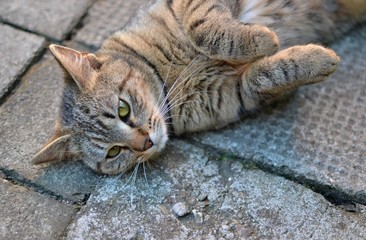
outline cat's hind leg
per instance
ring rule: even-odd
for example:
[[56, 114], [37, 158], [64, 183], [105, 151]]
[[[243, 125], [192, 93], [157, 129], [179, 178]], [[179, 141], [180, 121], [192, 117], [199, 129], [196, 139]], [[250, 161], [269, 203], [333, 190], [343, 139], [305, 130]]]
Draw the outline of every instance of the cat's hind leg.
[[340, 60], [336, 53], [330, 49], [317, 45], [310, 44], [310, 45], [292, 47], [281, 51], [271, 56], [260, 59], [252, 63], [244, 72], [241, 79], [242, 82], [241, 95], [245, 110], [254, 110], [264, 103], [272, 100], [295, 89], [299, 86], [318, 82], [326, 79], [329, 75], [335, 71]]
[[265, 26], [254, 24], [247, 24], [239, 22], [234, 16], [233, 8], [240, 8], [238, 0], [238, 6], [230, 6], [229, 1], [209, 0], [205, 1], [199, 0], [187, 0], [185, 1], [180, 1], [180, 9], [185, 9], [184, 12], [180, 11], [180, 15], [181, 21], [186, 34], [195, 48], [209, 57], [213, 59], [242, 62], [250, 62], [264, 56], [268, 56], [277, 52], [279, 45], [277, 37], [274, 33]]

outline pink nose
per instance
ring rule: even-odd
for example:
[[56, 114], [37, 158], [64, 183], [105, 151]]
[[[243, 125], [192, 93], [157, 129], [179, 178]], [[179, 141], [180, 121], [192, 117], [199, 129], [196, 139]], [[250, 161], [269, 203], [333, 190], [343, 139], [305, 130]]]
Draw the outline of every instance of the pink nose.
[[153, 143], [150, 138], [148, 133], [144, 132], [138, 132], [134, 137], [130, 144], [133, 149], [137, 151], [145, 151], [152, 147], [153, 145]]
[[153, 145], [153, 143], [149, 137], [148, 137], [146, 141], [145, 142], [144, 147], [144, 151], [152, 147]]

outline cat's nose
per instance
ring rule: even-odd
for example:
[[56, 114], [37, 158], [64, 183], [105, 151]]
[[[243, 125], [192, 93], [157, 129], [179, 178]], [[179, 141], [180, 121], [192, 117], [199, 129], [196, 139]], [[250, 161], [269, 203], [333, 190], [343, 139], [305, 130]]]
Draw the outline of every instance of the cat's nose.
[[153, 145], [153, 143], [149, 137], [148, 138], [145, 142], [144, 147], [144, 151], [152, 147]]
[[130, 142], [132, 148], [137, 151], [145, 151], [149, 149], [154, 145], [151, 139], [150, 138], [148, 133], [140, 132], [138, 132], [134, 137], [134, 139]]

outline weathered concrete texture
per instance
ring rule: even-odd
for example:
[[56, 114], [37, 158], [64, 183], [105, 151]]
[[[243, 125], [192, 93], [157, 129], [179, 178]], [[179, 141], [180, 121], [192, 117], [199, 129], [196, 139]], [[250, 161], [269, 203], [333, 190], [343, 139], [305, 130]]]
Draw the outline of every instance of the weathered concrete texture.
[[45, 35], [51, 38], [60, 40], [64, 38], [79, 21], [86, 11], [89, 6], [93, 3], [93, 0], [63, 0], [61, 5], [59, 0], [49, 0], [45, 1], [41, 0], [35, 0], [31, 1], [25, 0], [13, 0], [11, 1], [0, 1], [0, 19], [21, 27], [25, 29]]
[[[90, 199], [85, 207], [80, 211], [68, 230], [67, 239], [216, 239], [221, 237], [227, 239], [364, 239], [366, 235], [366, 214], [361, 207], [357, 213], [345, 212], [332, 206], [321, 196], [299, 185], [279, 177], [256, 170], [245, 169], [241, 162], [212, 155], [198, 148], [180, 141], [173, 141], [165, 154], [154, 163], [152, 168], [147, 171], [148, 186], [145, 181], [143, 171], [138, 172], [136, 179], [128, 180], [130, 175], [121, 179], [111, 178]], [[177, 217], [171, 209], [177, 202], [187, 207], [189, 213], [183, 217]]]
[[62, 235], [69, 222], [76, 212], [74, 207], [57, 201], [46, 196], [32, 192], [22, 187], [12, 185], [7, 181], [0, 179], [0, 233], [0, 239], [25, 239], [36, 239], [41, 240], [56, 239]]
[[87, 44], [94, 47], [99, 47], [104, 40], [113, 32], [122, 28], [127, 22], [130, 17], [137, 8], [143, 4], [148, 2], [148, 0], [121, 1], [119, 0], [104, 0], [102, 1], [98, 1], [89, 9], [87, 17], [84, 19], [83, 26], [77, 33], [73, 40], [79, 41]]
[[0, 146], [0, 167], [7, 169], [9, 171], [13, 170], [17, 172], [8, 174], [18, 174], [43, 186], [47, 189], [71, 199], [77, 201], [92, 190], [96, 183], [100, 178], [80, 163], [57, 164], [44, 169], [45, 166], [32, 166], [30, 161], [33, 156], [42, 146], [48, 139], [52, 133], [54, 122], [58, 114], [58, 108], [63, 85], [62, 73], [60, 68], [54, 59], [49, 56], [30, 69], [24, 77], [21, 84], [14, 95], [9, 98], [0, 109], [0, 134], [2, 142]]
[[0, 63], [0, 98], [2, 98], [7, 91], [12, 88], [12, 86], [17, 79], [25, 70], [34, 57], [40, 52], [44, 43], [44, 38], [28, 33], [21, 31], [5, 25], [0, 24], [0, 50], [1, 54]]
[[366, 204], [366, 90], [365, 60], [366, 48], [362, 47], [366, 45], [366, 26], [365, 26], [333, 46], [342, 59], [339, 69], [326, 82], [301, 88], [288, 102], [283, 103], [272, 109], [267, 110], [255, 118], [244, 120], [239, 124], [222, 131], [196, 135], [195, 139], [203, 143], [228, 151], [245, 158], [249, 161], [254, 161], [264, 165], [269, 165], [277, 172], [288, 173], [296, 177], [305, 177], [321, 184], [333, 186], [356, 197], [360, 201]]

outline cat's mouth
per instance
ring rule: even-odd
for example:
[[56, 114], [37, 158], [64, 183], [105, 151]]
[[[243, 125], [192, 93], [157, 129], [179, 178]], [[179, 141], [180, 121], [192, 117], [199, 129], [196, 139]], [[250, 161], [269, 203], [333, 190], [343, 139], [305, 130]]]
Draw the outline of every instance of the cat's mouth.
[[167, 135], [163, 132], [154, 132], [150, 134], [150, 139], [153, 145], [152, 146], [148, 151], [151, 153], [156, 153], [162, 151], [164, 148], [168, 139]]

